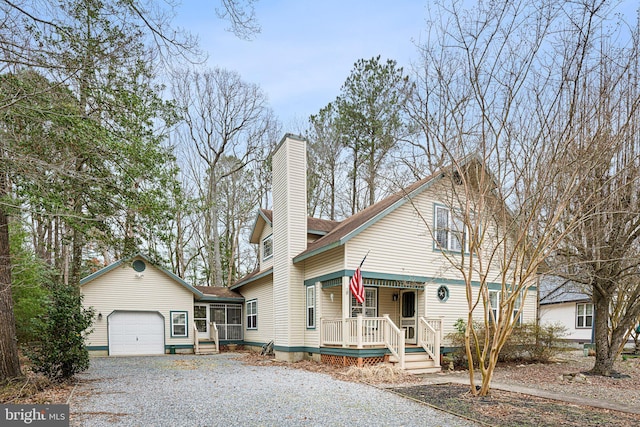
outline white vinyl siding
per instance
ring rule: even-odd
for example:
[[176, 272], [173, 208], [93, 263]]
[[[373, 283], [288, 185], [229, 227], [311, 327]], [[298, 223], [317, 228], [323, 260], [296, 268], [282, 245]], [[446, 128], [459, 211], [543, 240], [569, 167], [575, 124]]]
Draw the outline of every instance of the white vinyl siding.
[[245, 331], [244, 338], [246, 342], [264, 344], [274, 339], [273, 324], [274, 326], [272, 280], [270, 275], [250, 284], [243, 286], [240, 290], [246, 301], [257, 300], [259, 303], [256, 322], [259, 329], [247, 329], [245, 323]]
[[[193, 334], [188, 333], [187, 336], [177, 337], [171, 336], [171, 311], [182, 311], [187, 313], [187, 319], [193, 319], [193, 312], [194, 298], [193, 293], [157, 268], [144, 261], [147, 265], [142, 276], [132, 268], [131, 263], [116, 267], [102, 275], [81, 286], [81, 292], [84, 296], [83, 303], [84, 307], [94, 307], [96, 315], [102, 314], [102, 319], [94, 319], [93, 332], [88, 335], [86, 342], [89, 347], [95, 347], [108, 348], [108, 319], [110, 314], [117, 311], [143, 311], [158, 312], [164, 319], [165, 345], [193, 345]], [[188, 325], [187, 329], [192, 329], [194, 325]]]
[[273, 271], [273, 290], [275, 346], [298, 347], [304, 346], [306, 330], [306, 322], [303, 308], [305, 304], [304, 268], [292, 264], [292, 259], [307, 248], [306, 155], [306, 141], [287, 134], [273, 156], [273, 236], [274, 240]]

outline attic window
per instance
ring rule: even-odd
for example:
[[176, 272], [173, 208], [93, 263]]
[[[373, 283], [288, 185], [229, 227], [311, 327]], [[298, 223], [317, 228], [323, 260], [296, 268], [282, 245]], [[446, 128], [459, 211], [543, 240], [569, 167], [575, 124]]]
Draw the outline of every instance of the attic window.
[[143, 272], [146, 268], [146, 264], [141, 260], [136, 260], [132, 263], [132, 267], [136, 272], [140, 273]]
[[452, 176], [453, 182], [457, 185], [461, 185], [463, 182], [462, 178], [459, 172], [458, 171], [454, 171]]
[[267, 237], [262, 241], [262, 259], [265, 260], [271, 258], [273, 255], [273, 236], [271, 235]]

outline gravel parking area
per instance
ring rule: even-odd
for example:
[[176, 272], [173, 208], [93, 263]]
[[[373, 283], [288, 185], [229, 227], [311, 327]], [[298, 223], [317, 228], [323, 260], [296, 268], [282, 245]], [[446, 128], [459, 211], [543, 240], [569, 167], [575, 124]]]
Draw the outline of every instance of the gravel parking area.
[[238, 355], [228, 353], [210, 356], [176, 355], [153, 357], [129, 357], [93, 358], [88, 372], [80, 376], [80, 383], [71, 398], [71, 426], [292, 426], [296, 425], [321, 426], [471, 426], [475, 424], [383, 390], [364, 384], [340, 381], [328, 375], [280, 366], [255, 366], [242, 363]]

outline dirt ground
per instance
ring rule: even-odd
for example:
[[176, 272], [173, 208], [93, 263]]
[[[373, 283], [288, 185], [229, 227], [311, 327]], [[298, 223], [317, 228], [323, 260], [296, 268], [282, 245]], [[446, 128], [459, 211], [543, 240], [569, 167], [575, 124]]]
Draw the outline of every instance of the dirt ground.
[[469, 386], [449, 383], [396, 388], [391, 389], [399, 394], [428, 404], [435, 407], [488, 425], [509, 427], [518, 426], [527, 427], [554, 426], [617, 426], [622, 427], [640, 425], [640, 415], [576, 405], [554, 400], [494, 389], [488, 397], [472, 397], [469, 393]]

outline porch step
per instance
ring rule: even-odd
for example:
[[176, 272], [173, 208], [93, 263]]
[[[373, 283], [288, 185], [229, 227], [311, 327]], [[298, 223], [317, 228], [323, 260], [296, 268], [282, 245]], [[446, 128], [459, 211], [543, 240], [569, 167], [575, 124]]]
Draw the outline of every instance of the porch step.
[[202, 343], [198, 346], [199, 348], [197, 352], [195, 353], [199, 355], [215, 354], [219, 353], [218, 349], [216, 348], [215, 344], [211, 343]]
[[[436, 365], [435, 361], [429, 357], [426, 353], [407, 353], [405, 356], [405, 371], [410, 374], [415, 374], [436, 373], [441, 371], [441, 367]], [[395, 365], [400, 361], [393, 355], [388, 360]]]

